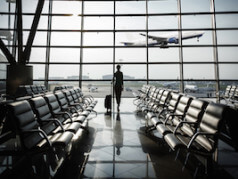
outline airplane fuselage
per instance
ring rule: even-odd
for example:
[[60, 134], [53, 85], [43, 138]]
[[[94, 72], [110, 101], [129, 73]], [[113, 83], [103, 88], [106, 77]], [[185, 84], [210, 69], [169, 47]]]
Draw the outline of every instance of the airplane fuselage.
[[[165, 35], [159, 37], [155, 36], [152, 36], [148, 35], [148, 46], [154, 46], [158, 45], [162, 46], [162, 47], [167, 45], [168, 44], [178, 44], [179, 42], [179, 35], [181, 35], [177, 32], [175, 33], [173, 33]], [[182, 41], [183, 40], [194, 38], [198, 38], [198, 39], [203, 36], [204, 32], [202, 31], [185, 31], [187, 32], [182, 32], [181, 37]], [[147, 44], [147, 41], [143, 40], [139, 40], [141, 41], [127, 42], [120, 42], [122, 43], [126, 46], [143, 46]], [[146, 36], [145, 34], [141, 34], [139, 35]]]

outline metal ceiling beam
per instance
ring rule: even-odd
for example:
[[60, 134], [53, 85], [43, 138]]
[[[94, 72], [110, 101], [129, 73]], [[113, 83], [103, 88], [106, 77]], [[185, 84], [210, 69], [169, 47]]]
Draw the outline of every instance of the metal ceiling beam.
[[22, 0], [18, 0], [17, 2], [16, 0], [17, 16], [17, 30], [18, 46], [18, 63], [22, 64], [24, 63], [23, 60], [23, 36], [22, 32], [23, 34], [22, 25]]
[[42, 11], [44, 4], [45, 0], [38, 0], [38, 3], [35, 14], [31, 28], [30, 34], [29, 34], [25, 49], [23, 53], [24, 64], [30, 63], [29, 62], [29, 60], [32, 46], [35, 36], [39, 22]]

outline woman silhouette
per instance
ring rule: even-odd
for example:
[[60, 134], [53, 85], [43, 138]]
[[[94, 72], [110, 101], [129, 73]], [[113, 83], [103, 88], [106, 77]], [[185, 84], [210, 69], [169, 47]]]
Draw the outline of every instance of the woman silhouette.
[[123, 90], [123, 74], [120, 70], [121, 66], [119, 65], [116, 66], [117, 70], [114, 74], [115, 83], [114, 86], [115, 93], [116, 97], [117, 107], [118, 112], [120, 111], [119, 106], [120, 108], [121, 97], [121, 93]]

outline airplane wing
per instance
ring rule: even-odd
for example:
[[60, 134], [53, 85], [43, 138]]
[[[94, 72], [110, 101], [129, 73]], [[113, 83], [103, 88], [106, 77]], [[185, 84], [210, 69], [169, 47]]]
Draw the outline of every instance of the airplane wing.
[[165, 42], [169, 39], [166, 37], [162, 37], [149, 35], [147, 36], [146, 34], [140, 33], [140, 35], [145, 36], [146, 38], [146, 36], [151, 39], [155, 40], [160, 43], [161, 42]]

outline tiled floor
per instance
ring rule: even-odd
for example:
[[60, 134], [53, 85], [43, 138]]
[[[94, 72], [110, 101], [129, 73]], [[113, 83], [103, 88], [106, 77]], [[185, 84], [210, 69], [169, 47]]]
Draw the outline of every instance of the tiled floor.
[[[121, 109], [120, 113], [114, 111], [111, 116], [104, 114], [105, 110], [103, 106], [103, 99], [99, 99], [99, 102], [96, 108], [98, 112], [98, 117], [93, 119], [89, 122], [89, 126], [94, 129], [93, 131], [94, 141], [88, 155], [87, 162], [81, 175], [82, 178], [167, 178], [190, 178], [208, 178], [212, 177], [204, 174], [204, 167], [202, 163], [194, 157], [190, 157], [186, 165], [184, 165], [186, 156], [185, 151], [175, 152], [170, 150], [169, 148], [159, 137], [147, 136], [144, 132], [144, 117], [135, 113], [135, 106], [133, 105], [132, 98], [124, 98], [122, 101]], [[221, 169], [214, 173], [220, 173], [219, 176], [226, 176], [226, 178], [231, 177]]]

